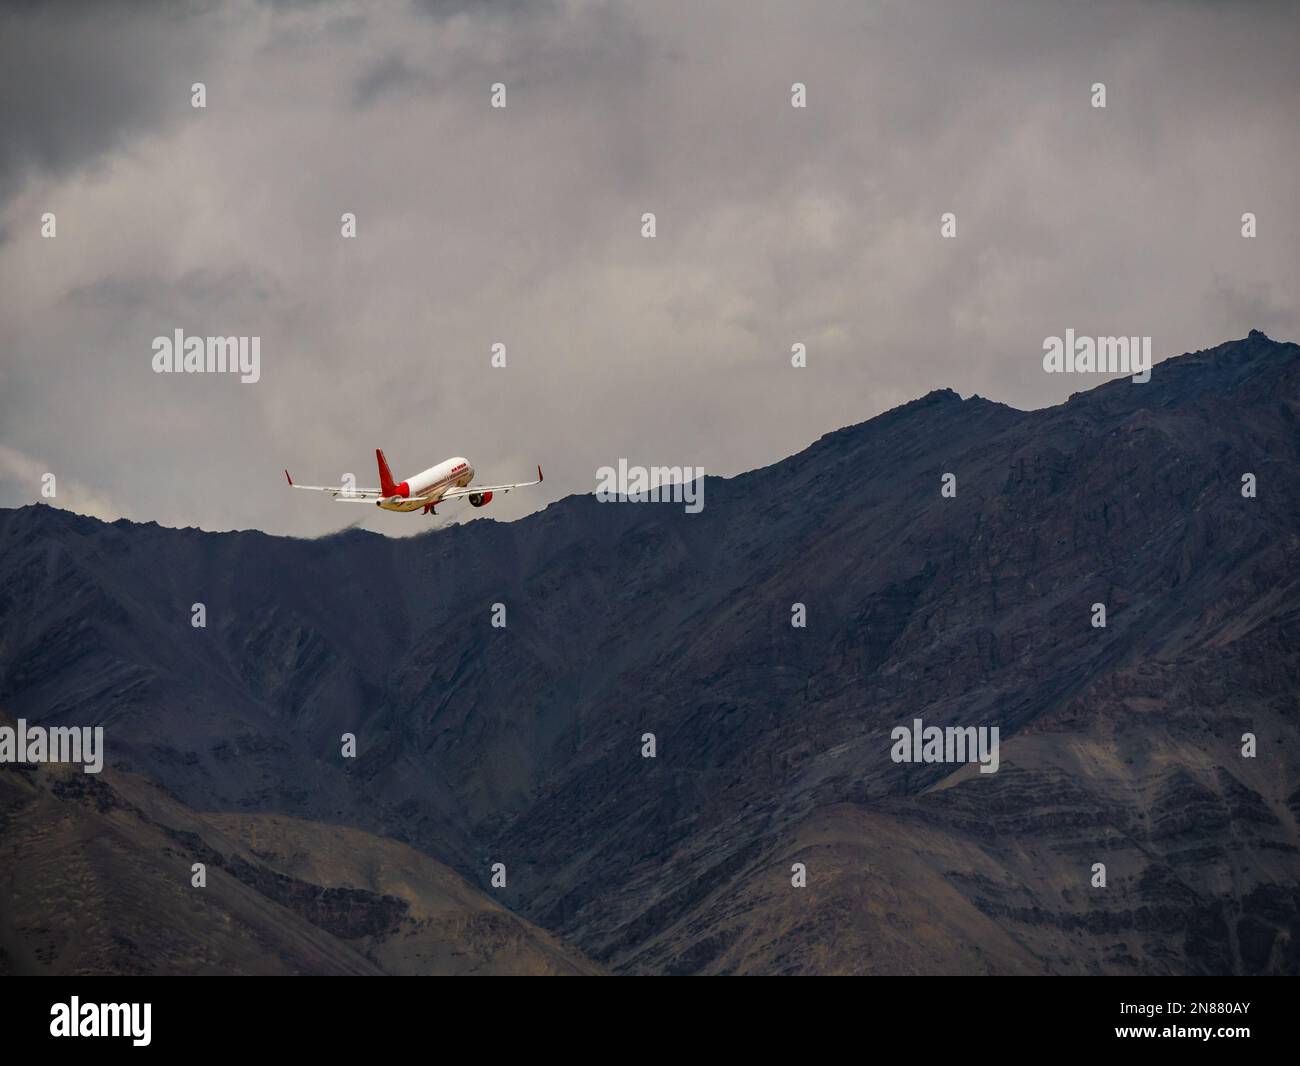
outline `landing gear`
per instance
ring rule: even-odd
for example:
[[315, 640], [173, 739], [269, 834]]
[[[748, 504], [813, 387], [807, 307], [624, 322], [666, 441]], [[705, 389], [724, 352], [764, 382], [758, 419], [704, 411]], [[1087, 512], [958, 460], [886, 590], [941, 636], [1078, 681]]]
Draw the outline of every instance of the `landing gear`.
[[431, 514], [435, 516], [438, 514], [435, 509], [435, 505], [431, 504], [427, 504], [424, 506], [423, 513], [427, 515]]

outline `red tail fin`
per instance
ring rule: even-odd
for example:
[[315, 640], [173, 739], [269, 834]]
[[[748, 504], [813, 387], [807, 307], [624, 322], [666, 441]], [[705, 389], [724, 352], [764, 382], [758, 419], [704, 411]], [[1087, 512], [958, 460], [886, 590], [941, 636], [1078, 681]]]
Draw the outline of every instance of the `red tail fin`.
[[384, 454], [381, 449], [376, 449], [381, 491], [386, 498], [399, 494], [399, 490], [393, 478]]

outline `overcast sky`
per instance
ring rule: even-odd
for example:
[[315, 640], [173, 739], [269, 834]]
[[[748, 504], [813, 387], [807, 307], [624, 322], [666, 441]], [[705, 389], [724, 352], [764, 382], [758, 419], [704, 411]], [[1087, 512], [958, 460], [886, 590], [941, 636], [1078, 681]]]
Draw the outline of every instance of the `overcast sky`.
[[[39, 500], [42, 473], [57, 475], [57, 505], [109, 518], [315, 536], [359, 519], [379, 533], [422, 532], [434, 521], [288, 491], [281, 468], [302, 482], [376, 484], [372, 449], [382, 445], [400, 478], [453, 454], [469, 456], [483, 481], [524, 480], [541, 462], [547, 482], [472, 513], [510, 519], [595, 485], [603, 464], [688, 465], [726, 476], [776, 461], [828, 432], [945, 386], [1030, 409], [1100, 382], [1042, 372], [1043, 338], [1061, 333], [1151, 335], [1157, 360], [1259, 330], [1300, 341], [1300, 8], [1290, 3], [792, 3], [240, 3], [20, 5], [0, 15], [0, 507]], [[152, 372], [152, 339], [180, 328], [188, 334], [260, 336], [262, 380]], [[793, 343], [807, 344], [808, 368], [790, 367]], [[791, 83], [807, 84], [807, 108], [791, 107]], [[957, 239], [939, 236], [945, 211], [957, 214]], [[1258, 237], [1242, 239], [1241, 215], [1256, 213]], [[340, 236], [342, 213], [356, 213], [357, 238]], [[191, 107], [192, 83], [206, 84], [207, 108]], [[656, 213], [657, 237], [641, 237], [642, 213]], [[490, 366], [493, 343], [506, 344], [508, 367]], [[1106, 109], [1091, 107], [1093, 82], [1106, 84]], [[56, 213], [57, 237], [41, 237], [43, 213]], [[490, 107], [496, 82], [506, 84], [506, 109]]]

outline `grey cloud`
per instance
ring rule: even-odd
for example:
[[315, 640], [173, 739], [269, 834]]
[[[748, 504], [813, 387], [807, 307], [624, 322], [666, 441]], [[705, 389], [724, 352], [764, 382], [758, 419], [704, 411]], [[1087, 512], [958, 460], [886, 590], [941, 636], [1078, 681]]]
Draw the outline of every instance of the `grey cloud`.
[[1222, 319], [1229, 328], [1240, 322], [1250, 322], [1262, 332], [1276, 338], [1288, 339], [1300, 335], [1300, 316], [1294, 303], [1288, 303], [1277, 293], [1272, 285], [1264, 281], [1237, 283], [1227, 277], [1216, 275], [1206, 302], [1220, 312]]
[[[1291, 340], [1300, 285], [1294, 43], [1300, 14], [1276, 5], [734, 3], [498, 5], [215, 5], [190, 18], [153, 18], [129, 41], [92, 13], [54, 8], [55, 45], [26, 30], [43, 124], [22, 135], [21, 189], [0, 207], [0, 445], [53, 464], [134, 514], [172, 524], [318, 534], [357, 519], [337, 505], [285, 493], [281, 467], [318, 484], [350, 472], [369, 482], [377, 445], [405, 472], [462, 453], [490, 480], [516, 479], [543, 462], [545, 489], [495, 500], [487, 517], [514, 518], [563, 493], [594, 491], [594, 470], [622, 458], [730, 474], [777, 460], [829, 431], [943, 386], [1026, 407], [1062, 401], [1079, 383], [1041, 374], [1041, 339], [1063, 331], [1152, 334], [1160, 358], [1260, 330]], [[263, 379], [256, 385], [151, 374], [149, 338], [171, 329], [262, 336]], [[65, 83], [103, 93], [104, 132], [66, 109]], [[59, 239], [41, 242], [32, 219], [49, 202], [60, 202]], [[187, 112], [189, 82], [204, 79], [216, 99], [200, 118]], [[374, 515], [367, 527], [391, 534], [429, 528], [406, 516]], [[20, 477], [0, 471], [0, 505], [31, 498]], [[1258, 239], [1242, 240], [1237, 219], [1248, 209], [1261, 219]], [[508, 84], [509, 108], [488, 108], [492, 82]], [[939, 238], [941, 212], [958, 214], [958, 239]], [[791, 82], [808, 84], [809, 108], [789, 107]], [[1094, 80], [1110, 88], [1104, 112], [1087, 105]], [[494, 341], [508, 345], [509, 369], [488, 366]], [[808, 344], [808, 369], [788, 365], [793, 342]], [[343, 211], [358, 216], [355, 242], [338, 234]], [[644, 211], [659, 219], [654, 242], [638, 235]], [[111, 55], [86, 51], [99, 34]]]
[[365, 71], [356, 84], [354, 100], [357, 107], [367, 107], [390, 91], [425, 86], [429, 84], [427, 77], [407, 63], [400, 55], [391, 54]]
[[438, 19], [446, 19], [464, 15], [479, 17], [514, 17], [554, 12], [558, 5], [551, 0], [415, 0], [415, 9]]
[[4, 125], [0, 145], [0, 205], [14, 194], [23, 180], [62, 175], [100, 159], [144, 133], [162, 129], [189, 110], [190, 84], [207, 78], [205, 60], [211, 49], [202, 5], [108, 3], [83, 5], [55, 3], [0, 7], [0, 100], [4, 101]]
[[150, 274], [108, 277], [71, 289], [63, 299], [69, 307], [84, 309], [90, 308], [115, 314], [131, 315], [144, 311], [160, 320], [160, 324], [211, 310], [244, 307], [271, 299], [275, 291], [275, 283], [269, 279], [256, 277], [251, 270], [246, 268], [217, 271], [205, 269], [192, 270], [173, 278]]

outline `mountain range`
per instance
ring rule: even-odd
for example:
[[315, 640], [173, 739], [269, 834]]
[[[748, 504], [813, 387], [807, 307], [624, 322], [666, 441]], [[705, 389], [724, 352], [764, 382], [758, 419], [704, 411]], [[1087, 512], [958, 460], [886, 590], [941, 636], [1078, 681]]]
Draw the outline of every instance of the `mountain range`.
[[[108, 769], [95, 776], [67, 766], [0, 766], [0, 972], [863, 974], [1300, 974], [1300, 346], [1250, 336], [1157, 364], [1147, 384], [1119, 378], [1036, 412], [943, 390], [822, 438], [788, 460], [729, 479], [707, 478], [703, 510], [573, 495], [515, 523], [480, 520], [401, 540], [353, 530], [314, 540], [100, 521], [42, 504], [0, 511], [0, 713], [33, 723], [104, 726]], [[999, 767], [894, 761], [891, 730], [919, 719], [938, 727], [998, 727]], [[209, 869], [207, 888], [191, 887], [193, 863]]]

